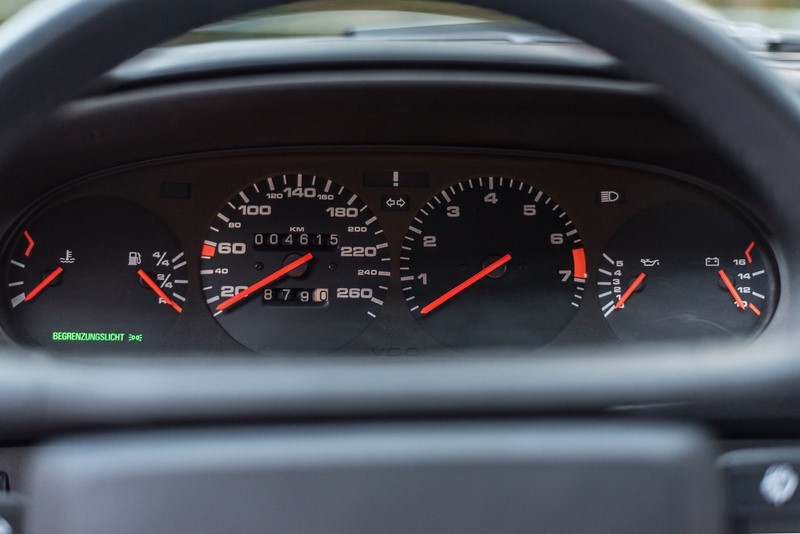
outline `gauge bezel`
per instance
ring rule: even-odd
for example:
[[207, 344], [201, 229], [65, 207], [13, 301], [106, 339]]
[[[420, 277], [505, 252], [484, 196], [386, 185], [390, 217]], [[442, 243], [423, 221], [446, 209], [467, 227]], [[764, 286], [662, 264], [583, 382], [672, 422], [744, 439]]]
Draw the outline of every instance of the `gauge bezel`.
[[[44, 195], [32, 190], [28, 209], [7, 228], [2, 258], [7, 262], [9, 237], [20, 231], [30, 216], [64, 199], [99, 194], [130, 199], [160, 214], [190, 258], [190, 278], [189, 305], [164, 346], [164, 350], [187, 355], [203, 353], [252, 355], [227, 335], [208, 314], [199, 286], [197, 261], [191, 255], [199, 253], [204, 235], [196, 229], [211, 224], [222, 200], [236, 193], [242, 186], [265, 176], [303, 172], [327, 176], [358, 194], [380, 218], [392, 251], [396, 249], [414, 213], [433, 192], [471, 176], [496, 174], [524, 176], [529, 183], [557, 198], [582, 231], [590, 275], [595, 267], [592, 262], [606, 245], [608, 239], [627, 217], [649, 205], [675, 198], [690, 198], [719, 205], [730, 210], [767, 243], [779, 272], [777, 310], [762, 333], [773, 328], [773, 323], [787, 324], [780, 294], [784, 291], [781, 275], [788, 273], [779, 231], [754, 215], [760, 200], [734, 188], [724, 189], [717, 183], [661, 168], [590, 157], [575, 157], [525, 151], [483, 149], [384, 147], [292, 147], [288, 148], [236, 150], [178, 156], [126, 165], [96, 173], [66, 184]], [[342, 353], [368, 356], [441, 354], [442, 350], [430, 337], [420, 332], [399, 295], [400, 287], [394, 279], [379, 318], [360, 337], [342, 349]], [[431, 189], [400, 189], [412, 196], [409, 212], [380, 213], [381, 195], [391, 191], [363, 186], [363, 171], [394, 168], [429, 172]], [[583, 305], [574, 321], [549, 346], [556, 347], [615, 342], [609, 328], [591, 315], [589, 306]], [[598, 189], [609, 186], [628, 188], [629, 200], [606, 218], [594, 198]], [[194, 189], [191, 200], [164, 199], [159, 196], [159, 185], [165, 181], [187, 182]], [[0, 321], [6, 331], [0, 334], [7, 344], [26, 344], [8, 327], [6, 310], [1, 312]], [[637, 183], [647, 184], [646, 198], [637, 198]], [[399, 254], [392, 253], [392, 272], [397, 272]]]

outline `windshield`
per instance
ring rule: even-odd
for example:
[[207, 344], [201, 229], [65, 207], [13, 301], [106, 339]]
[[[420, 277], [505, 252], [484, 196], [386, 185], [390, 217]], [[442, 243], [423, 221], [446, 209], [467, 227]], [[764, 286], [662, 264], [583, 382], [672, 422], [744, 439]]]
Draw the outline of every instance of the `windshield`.
[[[456, 3], [436, 0], [386, 0], [379, 2], [368, 0], [308, 0], [284, 5], [248, 14], [198, 29], [171, 42], [177, 44], [232, 39], [337, 36], [346, 36], [364, 32], [405, 28], [439, 28], [443, 31], [456, 25], [487, 23], [501, 24], [505, 27], [530, 26], [515, 18], [496, 12]], [[800, 30], [800, 0], [675, 0], [671, 0], [703, 16], [739, 22], [756, 23], [776, 29]], [[32, 0], [0, 0], [0, 22], [5, 20]]]

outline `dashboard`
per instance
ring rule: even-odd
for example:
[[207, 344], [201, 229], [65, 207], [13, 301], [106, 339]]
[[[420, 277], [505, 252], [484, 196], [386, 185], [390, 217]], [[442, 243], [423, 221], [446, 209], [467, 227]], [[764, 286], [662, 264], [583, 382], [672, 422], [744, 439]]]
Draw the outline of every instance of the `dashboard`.
[[774, 249], [762, 225], [737, 199], [692, 177], [650, 166], [586, 158], [506, 152], [350, 148], [327, 151], [243, 150], [177, 157], [130, 165], [81, 178], [43, 196], [13, 222], [3, 249], [3, 328], [13, 342], [58, 353], [95, 354], [164, 351], [292, 354], [341, 352], [373, 356], [413, 356], [463, 352], [490, 347], [531, 350], [546, 347], [650, 341], [750, 339], [767, 327], [779, 300], [780, 288]]

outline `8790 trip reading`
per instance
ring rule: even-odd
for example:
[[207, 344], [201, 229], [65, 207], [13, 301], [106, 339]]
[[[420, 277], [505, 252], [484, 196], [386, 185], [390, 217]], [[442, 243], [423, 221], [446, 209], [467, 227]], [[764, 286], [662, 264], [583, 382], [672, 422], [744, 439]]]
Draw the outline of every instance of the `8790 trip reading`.
[[323, 305], [327, 303], [329, 299], [329, 290], [325, 288], [270, 288], [264, 290], [262, 296], [262, 302], [265, 304], [290, 304], [313, 305]]

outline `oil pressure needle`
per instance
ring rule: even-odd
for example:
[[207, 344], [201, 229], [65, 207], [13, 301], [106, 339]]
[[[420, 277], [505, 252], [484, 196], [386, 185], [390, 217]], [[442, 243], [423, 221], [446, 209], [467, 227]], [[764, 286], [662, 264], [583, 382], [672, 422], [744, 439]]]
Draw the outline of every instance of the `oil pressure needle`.
[[243, 291], [228, 299], [219, 304], [216, 308], [217, 311], [223, 311], [231, 306], [244, 299], [273, 282], [284, 276], [290, 272], [311, 260], [314, 256], [310, 253], [308, 253], [298, 259], [288, 264], [252, 285]]
[[469, 287], [473, 285], [483, 278], [487, 276], [498, 268], [507, 263], [512, 259], [511, 254], [507, 254], [497, 260], [468, 279], [456, 286], [421, 309], [420, 313], [425, 316]]
[[153, 290], [159, 298], [161, 298], [165, 303], [169, 305], [179, 313], [182, 313], [182, 308], [176, 303], [166, 295], [166, 294], [152, 279], [144, 270], [140, 269], [136, 272], [149, 288]]
[[625, 303], [641, 284], [644, 280], [647, 274], [642, 271], [630, 286], [621, 297], [614, 307], [615, 309], [619, 309], [623, 307]]

